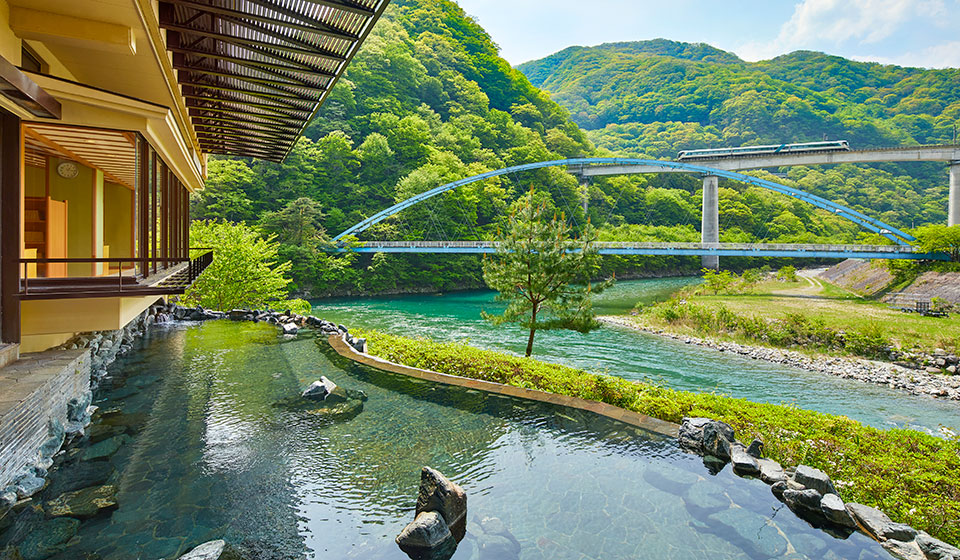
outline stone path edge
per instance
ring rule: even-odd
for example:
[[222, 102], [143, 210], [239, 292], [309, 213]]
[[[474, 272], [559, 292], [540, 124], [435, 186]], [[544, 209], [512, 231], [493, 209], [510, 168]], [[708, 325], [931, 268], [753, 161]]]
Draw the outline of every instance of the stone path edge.
[[355, 362], [384, 371], [439, 383], [483, 391], [528, 400], [549, 403], [592, 412], [652, 432], [676, 438], [679, 432], [679, 425], [634, 412], [605, 403], [552, 393], [426, 370], [392, 362], [371, 355], [360, 353], [344, 340], [344, 335], [330, 335], [327, 340], [331, 347], [341, 356]]

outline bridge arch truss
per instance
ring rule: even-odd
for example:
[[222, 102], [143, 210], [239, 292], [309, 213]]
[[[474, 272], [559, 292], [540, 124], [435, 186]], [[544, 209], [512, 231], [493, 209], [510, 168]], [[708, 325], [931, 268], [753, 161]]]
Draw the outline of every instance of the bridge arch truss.
[[914, 237], [890, 225], [852, 209], [807, 192], [771, 181], [736, 172], [681, 162], [628, 158], [571, 158], [518, 165], [479, 174], [442, 185], [406, 199], [361, 221], [334, 237], [332, 241], [339, 241], [347, 236], [357, 234], [405, 209], [443, 193], [471, 183], [503, 175], [552, 167], [625, 166], [649, 168], [649, 172], [683, 172], [705, 176], [716, 176], [760, 187], [792, 197], [833, 213], [858, 225], [867, 230], [881, 235], [900, 245], [907, 245]]

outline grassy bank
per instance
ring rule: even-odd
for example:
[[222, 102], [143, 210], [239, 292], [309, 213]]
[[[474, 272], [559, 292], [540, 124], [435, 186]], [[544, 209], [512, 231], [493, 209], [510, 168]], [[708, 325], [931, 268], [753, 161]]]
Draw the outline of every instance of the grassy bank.
[[910, 524], [950, 543], [960, 544], [960, 440], [945, 440], [910, 430], [880, 430], [862, 425], [848, 418], [801, 410], [791, 406], [760, 404], [710, 393], [693, 393], [628, 381], [617, 377], [594, 374], [568, 367], [481, 349], [458, 343], [441, 343], [425, 339], [410, 339], [372, 331], [353, 333], [367, 338], [370, 353], [388, 360], [419, 368], [604, 402], [664, 420], [678, 422], [685, 416], [704, 416], [727, 422], [737, 430], [738, 438], [747, 442], [754, 437], [764, 440], [767, 455], [787, 466], [802, 463], [823, 469], [835, 479], [843, 499], [878, 507], [898, 521]]
[[667, 330], [679, 334], [690, 334], [745, 343], [795, 349], [810, 353], [819, 353], [887, 359], [889, 347], [907, 351], [931, 352], [936, 347], [952, 352], [960, 352], [960, 315], [955, 313], [947, 318], [924, 317], [914, 313], [903, 313], [883, 303], [862, 298], [820, 279], [802, 277], [793, 282], [765, 281], [738, 293], [711, 293], [708, 287], [701, 286], [683, 291], [671, 300], [638, 310], [638, 314], [629, 318], [639, 325]]

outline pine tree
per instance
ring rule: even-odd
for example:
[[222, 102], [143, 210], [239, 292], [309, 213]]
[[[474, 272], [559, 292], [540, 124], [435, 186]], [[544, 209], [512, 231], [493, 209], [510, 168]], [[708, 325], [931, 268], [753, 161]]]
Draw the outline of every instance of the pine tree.
[[496, 256], [483, 260], [484, 279], [489, 287], [500, 292], [496, 300], [508, 302], [507, 307], [501, 315], [484, 314], [485, 318], [498, 325], [513, 321], [530, 330], [525, 355], [531, 356], [536, 330], [569, 329], [584, 333], [599, 327], [592, 310], [590, 297], [608, 287], [612, 282], [591, 283], [591, 278], [599, 271], [600, 257], [595, 246], [597, 233], [588, 223], [579, 239], [570, 238], [571, 231], [562, 214], [551, 213], [544, 202], [537, 202], [532, 191], [514, 204], [506, 231], [500, 235]]

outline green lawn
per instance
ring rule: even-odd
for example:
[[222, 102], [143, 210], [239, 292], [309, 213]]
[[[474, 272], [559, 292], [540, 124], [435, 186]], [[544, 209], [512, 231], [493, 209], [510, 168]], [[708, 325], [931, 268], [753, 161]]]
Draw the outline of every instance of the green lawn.
[[[782, 318], [789, 313], [800, 313], [812, 319], [822, 319], [829, 327], [846, 331], [864, 331], [876, 329], [904, 349], [926, 349], [943, 348], [950, 351], [960, 351], [960, 314], [953, 314], [948, 318], [924, 317], [914, 313], [904, 313], [891, 307], [887, 304], [865, 299], [821, 279], [807, 281], [801, 278], [796, 282], [785, 283], [773, 281], [758, 284], [749, 294], [684, 294], [685, 300], [716, 310], [722, 306], [739, 315], [757, 315], [773, 319]], [[667, 325], [657, 323], [654, 317], [643, 315], [639, 321], [662, 327]]]

